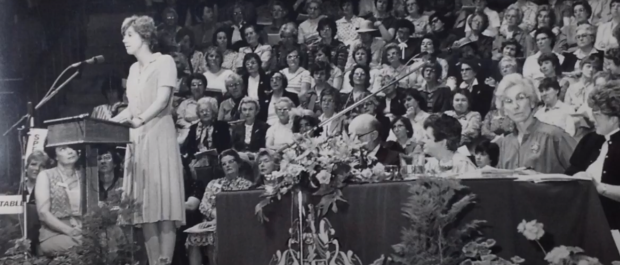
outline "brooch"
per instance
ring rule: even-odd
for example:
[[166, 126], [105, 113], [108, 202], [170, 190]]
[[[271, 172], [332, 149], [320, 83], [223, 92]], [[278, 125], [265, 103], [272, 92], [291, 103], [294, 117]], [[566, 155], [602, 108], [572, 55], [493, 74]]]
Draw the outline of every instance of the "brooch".
[[534, 154], [538, 154], [540, 150], [540, 145], [537, 143], [533, 143], [531, 146], [531, 150]]

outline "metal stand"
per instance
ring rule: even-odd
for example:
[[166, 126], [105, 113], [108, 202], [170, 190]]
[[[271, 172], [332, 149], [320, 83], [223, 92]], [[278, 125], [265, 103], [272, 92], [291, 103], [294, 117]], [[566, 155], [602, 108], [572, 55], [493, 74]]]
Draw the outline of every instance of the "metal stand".
[[[56, 88], [54, 88], [55, 84], [66, 71], [76, 66], [70, 65], [72, 66], [67, 67], [56, 80], [44, 98], [33, 108], [32, 102], [28, 102], [28, 113], [22, 117], [3, 134], [4, 137], [17, 128], [23, 121], [28, 120], [27, 124], [17, 129], [18, 131], [18, 139], [20, 147], [21, 167], [21, 186], [20, 191], [22, 195], [23, 219], [23, 240], [27, 240], [28, 236], [27, 225], [28, 221], [27, 206], [28, 198], [27, 194], [28, 190], [26, 184], [26, 176], [25, 171], [26, 167], [25, 158], [25, 150], [27, 147], [27, 141], [22, 140], [27, 137], [27, 133], [35, 126], [34, 117], [34, 111], [39, 109], [56, 95], [64, 87], [79, 74], [79, 70], [69, 77], [66, 81]], [[25, 263], [28, 259], [28, 249], [24, 253]]]

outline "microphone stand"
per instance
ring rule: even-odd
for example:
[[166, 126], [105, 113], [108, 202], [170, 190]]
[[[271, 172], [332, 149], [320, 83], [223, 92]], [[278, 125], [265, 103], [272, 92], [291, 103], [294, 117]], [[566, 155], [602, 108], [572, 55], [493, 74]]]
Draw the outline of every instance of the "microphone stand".
[[[18, 142], [20, 146], [21, 184], [20, 190], [22, 197], [23, 219], [23, 239], [24, 241], [28, 239], [28, 216], [27, 212], [28, 209], [27, 204], [29, 196], [27, 196], [28, 190], [26, 183], [27, 180], [26, 171], [25, 155], [27, 146], [27, 141], [23, 141], [25, 137], [27, 140], [27, 134], [35, 125], [34, 112], [42, 107], [46, 103], [48, 102], [81, 72], [78, 70], [59, 86], [55, 89], [54, 87], [56, 83], [65, 72], [70, 69], [75, 67], [72, 65], [67, 67], [56, 80], [44, 98], [33, 108], [32, 102], [28, 102], [28, 113], [22, 117], [2, 135], [6, 136], [20, 125], [23, 121], [28, 120], [27, 124], [17, 129], [18, 131]], [[25, 250], [24, 255], [25, 262], [28, 260], [28, 250]]]

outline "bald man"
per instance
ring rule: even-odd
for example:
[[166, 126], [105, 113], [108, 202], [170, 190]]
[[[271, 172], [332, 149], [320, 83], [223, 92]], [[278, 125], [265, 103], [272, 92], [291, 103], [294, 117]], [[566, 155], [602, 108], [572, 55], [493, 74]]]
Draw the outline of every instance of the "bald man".
[[368, 152], [368, 156], [375, 156], [379, 162], [385, 165], [403, 166], [406, 163], [401, 158], [399, 153], [388, 149], [383, 146], [384, 142], [380, 136], [382, 125], [375, 117], [369, 114], [360, 114], [352, 120], [349, 126], [349, 131], [353, 136], [357, 137], [360, 141], [365, 143], [364, 149]]

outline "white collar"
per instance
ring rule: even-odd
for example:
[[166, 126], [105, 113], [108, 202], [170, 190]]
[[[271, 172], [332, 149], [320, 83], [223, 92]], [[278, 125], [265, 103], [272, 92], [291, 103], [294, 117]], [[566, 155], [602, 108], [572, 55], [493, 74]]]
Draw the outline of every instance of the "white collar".
[[619, 128], [615, 129], [615, 130], [611, 132], [606, 135], [605, 134], [605, 138], [608, 142], [609, 141], [611, 136], [619, 132], [620, 130], [620, 128]]

